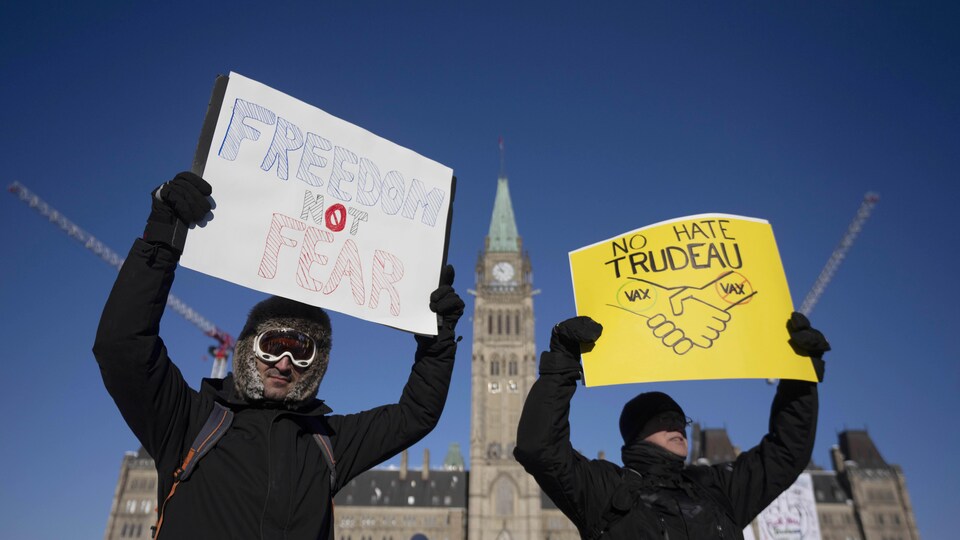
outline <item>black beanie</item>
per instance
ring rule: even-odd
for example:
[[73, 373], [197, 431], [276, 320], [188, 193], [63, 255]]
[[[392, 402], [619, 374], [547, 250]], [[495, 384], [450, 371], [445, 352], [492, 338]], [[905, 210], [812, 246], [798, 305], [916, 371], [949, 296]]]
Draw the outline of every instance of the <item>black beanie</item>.
[[661, 392], [646, 392], [638, 395], [625, 404], [619, 420], [620, 432], [625, 444], [630, 444], [636, 439], [647, 422], [656, 416], [664, 412], [673, 411], [685, 416], [684, 410], [668, 395]]

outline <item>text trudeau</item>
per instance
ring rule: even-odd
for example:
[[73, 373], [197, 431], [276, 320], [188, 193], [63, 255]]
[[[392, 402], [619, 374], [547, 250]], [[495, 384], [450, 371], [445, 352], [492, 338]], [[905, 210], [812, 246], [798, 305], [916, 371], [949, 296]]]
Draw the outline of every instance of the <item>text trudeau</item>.
[[730, 220], [720, 220], [707, 219], [692, 223], [674, 225], [673, 229], [678, 245], [649, 249], [645, 235], [637, 234], [616, 240], [610, 243], [614, 257], [604, 263], [613, 269], [616, 279], [626, 272], [632, 275], [678, 270], [689, 267], [694, 269], [727, 268], [740, 269], [743, 264], [740, 247], [727, 229]]

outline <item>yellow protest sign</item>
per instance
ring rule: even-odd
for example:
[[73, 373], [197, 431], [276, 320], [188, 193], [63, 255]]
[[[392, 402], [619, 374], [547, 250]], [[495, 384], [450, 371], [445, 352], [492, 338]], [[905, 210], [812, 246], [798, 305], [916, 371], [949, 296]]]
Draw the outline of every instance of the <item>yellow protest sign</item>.
[[704, 214], [675, 219], [638, 229], [569, 253], [577, 313], [589, 316], [604, 326], [602, 335], [593, 348], [582, 356], [586, 386], [676, 380], [744, 378], [780, 378], [816, 381], [810, 359], [796, 355], [787, 342], [786, 322], [794, 308], [771, 226], [766, 220], [721, 214]]

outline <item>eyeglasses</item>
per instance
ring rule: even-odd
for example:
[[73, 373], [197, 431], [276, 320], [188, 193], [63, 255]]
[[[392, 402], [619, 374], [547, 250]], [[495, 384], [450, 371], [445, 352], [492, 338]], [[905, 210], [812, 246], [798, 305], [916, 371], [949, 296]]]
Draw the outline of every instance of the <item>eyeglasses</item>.
[[297, 330], [288, 328], [267, 330], [257, 335], [254, 341], [254, 351], [257, 357], [264, 362], [272, 364], [277, 362], [286, 354], [295, 366], [303, 368], [308, 367], [315, 359], [317, 355], [317, 344], [311, 336]]

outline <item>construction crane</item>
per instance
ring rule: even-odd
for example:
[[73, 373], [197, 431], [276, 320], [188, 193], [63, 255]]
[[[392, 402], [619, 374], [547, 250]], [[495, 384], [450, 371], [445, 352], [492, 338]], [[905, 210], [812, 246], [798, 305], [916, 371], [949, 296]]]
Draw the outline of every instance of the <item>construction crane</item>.
[[[799, 312], [809, 316], [821, 296], [855, 240], [879, 199], [879, 195], [873, 192], [867, 192], [854, 218], [840, 242], [834, 251], [801, 305]], [[767, 379], [768, 384], [775, 384], [778, 379]]]
[[857, 213], [839, 244], [835, 249], [819, 276], [805, 298], [799, 310], [803, 314], [809, 316], [821, 296], [855, 240], [879, 199], [879, 195], [873, 192], [866, 193]]
[[[8, 191], [16, 196], [86, 248], [117, 269], [121, 268], [124, 259], [97, 239], [72, 222], [17, 181], [8, 187]], [[167, 305], [197, 327], [205, 334], [215, 339], [219, 344], [211, 347], [209, 351], [214, 360], [211, 372], [211, 378], [222, 378], [226, 376], [227, 364], [235, 342], [231, 335], [221, 330], [174, 295], [168, 294]]]

